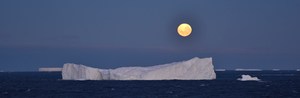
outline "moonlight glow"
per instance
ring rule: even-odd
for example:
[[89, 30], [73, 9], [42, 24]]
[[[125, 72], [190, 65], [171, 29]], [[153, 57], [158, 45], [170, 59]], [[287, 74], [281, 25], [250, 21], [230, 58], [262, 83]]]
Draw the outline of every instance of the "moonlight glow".
[[192, 31], [192, 29], [190, 25], [186, 23], [183, 23], [179, 25], [177, 29], [178, 34], [183, 37], [186, 37], [190, 35]]

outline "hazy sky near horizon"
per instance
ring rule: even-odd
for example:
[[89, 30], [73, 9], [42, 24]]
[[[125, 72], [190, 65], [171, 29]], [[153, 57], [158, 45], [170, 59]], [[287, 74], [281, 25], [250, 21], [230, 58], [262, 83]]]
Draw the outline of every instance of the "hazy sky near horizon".
[[[77, 63], [100, 68], [114, 68], [122, 66], [147, 66], [185, 60], [195, 57], [213, 57], [215, 68], [224, 68], [228, 69], [243, 68], [252, 68], [271, 69], [275, 68], [284, 69], [293, 69], [300, 68], [300, 17], [300, 0], [0, 0], [0, 70], [7, 71], [29, 71], [36, 70], [40, 67], [61, 67], [65, 63]], [[193, 30], [192, 34], [188, 37], [184, 38], [179, 36], [176, 31], [177, 27], [180, 23], [188, 23], [192, 26]]]

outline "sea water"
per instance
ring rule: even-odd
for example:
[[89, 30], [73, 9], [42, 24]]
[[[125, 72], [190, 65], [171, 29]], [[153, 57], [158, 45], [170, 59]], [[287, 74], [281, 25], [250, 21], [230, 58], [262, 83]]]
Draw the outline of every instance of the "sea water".
[[[216, 72], [217, 76], [217, 80], [170, 80], [148, 81], [114, 81], [110, 80], [94, 81], [79, 81], [61, 80], [61, 73], [57, 72], [0, 72], [0, 98], [46, 98], [50, 97], [69, 98], [90, 98], [94, 97], [99, 98], [109, 98], [113, 97], [118, 98], [174, 98], [185, 98], [189, 97], [196, 98], [209, 98], [213, 97], [222, 98], [253, 98], [262, 97], [277, 98], [279, 97], [284, 98], [291, 97], [300, 98], [300, 71], [222, 71]], [[238, 81], [237, 78], [240, 78], [242, 74], [246, 74], [257, 77], [263, 81]]]

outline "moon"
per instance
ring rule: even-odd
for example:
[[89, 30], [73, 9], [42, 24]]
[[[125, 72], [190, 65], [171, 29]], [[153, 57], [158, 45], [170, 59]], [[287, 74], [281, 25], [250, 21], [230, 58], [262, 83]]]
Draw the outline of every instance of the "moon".
[[192, 31], [192, 27], [188, 24], [187, 23], [183, 23], [179, 25], [177, 29], [178, 34], [183, 37], [186, 37], [190, 35]]

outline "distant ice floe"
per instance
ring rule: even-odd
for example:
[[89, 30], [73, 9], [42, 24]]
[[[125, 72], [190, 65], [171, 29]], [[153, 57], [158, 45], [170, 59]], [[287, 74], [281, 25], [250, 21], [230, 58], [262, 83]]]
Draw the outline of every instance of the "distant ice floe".
[[241, 75], [242, 78], [238, 78], [237, 80], [242, 81], [259, 81], [261, 80], [256, 77], [252, 77], [249, 75]]
[[58, 72], [62, 71], [62, 68], [58, 68], [52, 67], [54, 68], [50, 67], [48, 68], [39, 68], [38, 71], [41, 72]]
[[296, 71], [300, 71], [300, 69], [296, 69]]
[[226, 69], [215, 69], [215, 71], [226, 71]]
[[237, 68], [239, 69], [235, 69], [235, 71], [262, 71], [262, 69], [245, 69]]
[[272, 69], [272, 71], [280, 71], [280, 69]]

